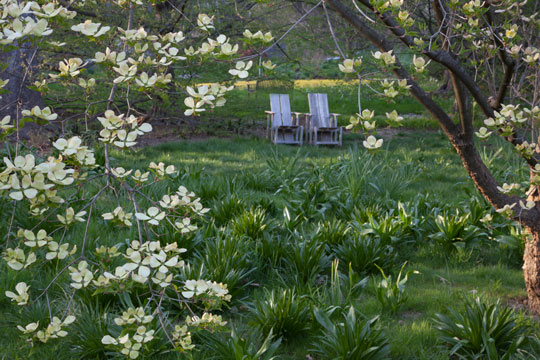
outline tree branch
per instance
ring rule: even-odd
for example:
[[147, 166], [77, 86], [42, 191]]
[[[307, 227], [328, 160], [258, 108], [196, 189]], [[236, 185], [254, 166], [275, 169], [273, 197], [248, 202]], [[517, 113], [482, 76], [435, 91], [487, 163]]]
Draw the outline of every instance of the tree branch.
[[[445, 112], [412, 78], [397, 59], [393, 71], [399, 79], [406, 79], [409, 85], [411, 85], [410, 92], [433, 116], [439, 123], [443, 130], [451, 140], [456, 138], [459, 132], [456, 126]], [[366, 24], [350, 9], [338, 0], [327, 0], [327, 3], [365, 37], [381, 50], [387, 52], [394, 49], [392, 45], [385, 37]]]

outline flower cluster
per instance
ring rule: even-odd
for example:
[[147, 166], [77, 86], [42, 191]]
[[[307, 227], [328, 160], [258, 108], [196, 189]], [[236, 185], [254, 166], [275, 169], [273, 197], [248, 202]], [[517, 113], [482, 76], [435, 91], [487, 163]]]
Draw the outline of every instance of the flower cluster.
[[17, 232], [17, 237], [23, 240], [25, 245], [32, 248], [37, 247], [39, 248], [47, 245], [51, 241], [53, 240], [52, 237], [48, 236], [46, 230], [42, 229], [35, 234], [31, 230], [19, 229], [18, 234]]
[[203, 328], [211, 330], [221, 327], [226, 326], [227, 322], [222, 320], [222, 317], [219, 315], [214, 315], [205, 311], [201, 317], [197, 316], [187, 316], [185, 323], [189, 326], [195, 326], [198, 328]]
[[424, 58], [422, 57], [417, 57], [415, 54], [413, 57], [413, 64], [416, 72], [420, 73], [424, 72], [424, 71], [426, 67], [431, 61], [426, 62]]
[[227, 285], [220, 283], [204, 280], [187, 280], [184, 286], [184, 290], [180, 293], [187, 299], [195, 299], [202, 302], [207, 309], [214, 308], [219, 308], [221, 303], [230, 301], [231, 295], [228, 294]]
[[71, 30], [82, 33], [87, 36], [96, 38], [106, 33], [110, 30], [110, 26], [103, 26], [99, 23], [94, 23], [89, 19], [84, 22], [77, 25], [71, 26]]
[[57, 119], [58, 115], [52, 112], [52, 110], [48, 107], [46, 107], [42, 109], [39, 108], [39, 106], [35, 106], [30, 110], [23, 110], [22, 113], [23, 116], [32, 116], [40, 119], [47, 120], [53, 120]]
[[65, 59], [59, 62], [59, 74], [48, 74], [52, 79], [56, 79], [63, 78], [68, 79], [73, 78], [77, 76], [81, 73], [82, 68], [87, 64], [85, 62], [83, 65], [83, 60], [79, 58], [72, 58], [68, 59]]
[[11, 0], [5, 0], [1, 2], [3, 10], [1, 16], [2, 20], [0, 24], [0, 44], [7, 45], [26, 37], [30, 36], [39, 37], [44, 37], [50, 35], [53, 31], [49, 26], [49, 20], [54, 17], [73, 18], [77, 13], [69, 11], [64, 7], [52, 2], [48, 2], [42, 5], [37, 2], [32, 1], [28, 2], [19, 2]]
[[363, 142], [363, 146], [369, 150], [374, 150], [380, 148], [383, 144], [383, 139], [376, 139], [373, 135], [369, 135]]
[[[508, 136], [512, 135], [516, 127], [525, 124], [529, 121], [536, 121], [540, 119], [540, 108], [536, 107], [530, 109], [526, 108], [520, 109], [520, 105], [506, 104], [508, 105], [501, 104], [501, 111], [494, 111], [494, 118], [488, 118], [483, 121], [487, 128], [492, 129], [499, 130], [503, 136]], [[488, 137], [486, 128], [484, 131], [482, 127], [479, 132], [482, 135], [486, 134], [484, 137]]]
[[188, 330], [188, 328], [186, 325], [180, 326], [182, 325], [176, 325], [173, 332], [172, 332], [171, 336], [174, 342], [175, 348], [179, 351], [185, 351], [193, 349], [196, 345], [192, 344], [191, 334]]
[[32, 252], [26, 255], [22, 249], [18, 248], [13, 249], [9, 247], [4, 254], [3, 258], [7, 263], [8, 266], [14, 270], [18, 271], [26, 268], [36, 261], [36, 255]]
[[356, 72], [358, 69], [362, 64], [362, 59], [360, 58], [356, 58], [358, 59], [345, 59], [342, 64], [338, 64], [339, 70], [344, 73], [348, 74]]
[[68, 336], [68, 332], [62, 328], [72, 323], [77, 319], [73, 316], [69, 315], [62, 322], [58, 317], [54, 316], [46, 329], [37, 331], [34, 335], [34, 333], [39, 326], [39, 322], [31, 323], [23, 327], [19, 325], [16, 327], [24, 334], [31, 334], [38, 340], [43, 343], [47, 343], [51, 339], [55, 339]]
[[248, 71], [250, 70], [253, 64], [252, 60], [247, 62], [248, 63], [241, 61], [238, 62], [237, 62], [234, 69], [229, 70], [229, 73], [234, 76], [236, 76], [241, 79], [247, 78], [249, 75]]
[[229, 87], [218, 84], [212, 84], [208, 85], [204, 85], [198, 86], [196, 90], [193, 88], [188, 86], [186, 90], [190, 96], [184, 99], [184, 103], [188, 109], [183, 113], [187, 116], [196, 115], [201, 112], [205, 111], [204, 106], [209, 104], [210, 108], [225, 106], [226, 101], [225, 97], [226, 93], [234, 89], [234, 85]]
[[260, 41], [264, 43], [268, 43], [273, 42], [274, 38], [271, 32], [267, 32], [263, 34], [260, 30], [254, 33], [253, 34], [250, 30], [246, 29], [243, 33], [243, 35], [246, 39], [251, 40], [256, 40]]
[[125, 327], [121, 336], [116, 337], [116, 338], [106, 334], [101, 341], [103, 344], [120, 351], [124, 355], [131, 359], [135, 359], [139, 357], [143, 344], [150, 342], [154, 337], [155, 329], [148, 330], [149, 324], [153, 321], [154, 317], [151, 315], [147, 315], [142, 307], [137, 308], [129, 308], [123, 312], [122, 316], [114, 319], [115, 323], [119, 326]]
[[138, 136], [148, 132], [152, 131], [152, 126], [147, 123], [139, 123], [137, 118], [131, 114], [128, 118], [123, 114], [117, 115], [111, 110], [106, 110], [103, 117], [97, 117], [104, 129], [100, 131], [100, 141], [112, 144], [118, 147], [123, 148], [131, 147], [135, 145]]
[[174, 165], [170, 165], [166, 166], [163, 162], [156, 163], [152, 161], [149, 165], [149, 169], [158, 177], [163, 178], [167, 176], [173, 176], [178, 174], [178, 173]]
[[396, 58], [394, 54], [393, 56], [393, 50], [391, 50], [387, 52], [383, 52], [377, 51], [374, 53], [372, 53], [373, 58], [379, 61], [384, 65], [387, 66], [391, 66], [395, 64], [396, 62]]
[[106, 213], [102, 214], [103, 219], [107, 221], [111, 221], [116, 223], [120, 225], [130, 227], [132, 224], [130, 220], [134, 214], [126, 212], [120, 206], [116, 208], [110, 213]]
[[93, 274], [88, 268], [88, 263], [84, 260], [78, 263], [77, 268], [69, 267], [70, 274], [72, 281], [71, 286], [76, 289], [80, 289], [89, 285], [93, 278]]
[[53, 143], [54, 148], [60, 151], [60, 153], [64, 160], [73, 162], [74, 165], [81, 166], [93, 167], [96, 163], [95, 159], [94, 152], [86, 146], [82, 145], [82, 141], [77, 135], [68, 139], [61, 138], [57, 140]]
[[116, 267], [114, 274], [109, 272], [105, 272], [101, 275], [92, 283], [98, 287], [108, 287], [125, 281], [131, 279], [137, 283], [146, 283], [150, 280], [155, 284], [163, 288], [167, 287], [171, 284], [173, 277], [173, 270], [183, 266], [184, 262], [180, 258], [180, 254], [186, 251], [186, 249], [178, 248], [176, 243], [169, 244], [163, 247], [159, 241], [147, 242], [141, 244], [139, 241], [132, 241], [129, 247], [123, 255], [127, 262], [121, 266]]

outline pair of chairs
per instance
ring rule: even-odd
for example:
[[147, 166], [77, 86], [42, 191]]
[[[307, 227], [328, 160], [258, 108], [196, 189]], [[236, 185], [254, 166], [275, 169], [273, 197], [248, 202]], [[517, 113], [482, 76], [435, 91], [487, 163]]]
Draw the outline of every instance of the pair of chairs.
[[310, 113], [291, 112], [289, 97], [287, 94], [270, 94], [270, 99], [271, 111], [266, 111], [267, 117], [267, 135], [274, 144], [290, 144], [303, 145], [305, 129], [306, 142], [315, 145], [342, 145], [342, 128], [338, 127], [337, 120], [338, 114], [329, 112], [327, 94], [318, 93], [316, 94], [308, 94]]

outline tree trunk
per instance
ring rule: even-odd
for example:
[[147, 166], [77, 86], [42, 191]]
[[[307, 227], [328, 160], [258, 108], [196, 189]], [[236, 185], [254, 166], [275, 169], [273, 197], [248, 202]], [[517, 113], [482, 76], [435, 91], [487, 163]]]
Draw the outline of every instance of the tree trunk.
[[526, 229], [531, 235], [531, 239], [527, 239], [525, 245], [523, 270], [525, 283], [528, 295], [528, 305], [531, 311], [540, 316], [540, 225], [539, 227]]
[[[0, 53], [0, 62], [7, 65], [6, 69], [0, 73], [0, 77], [4, 80], [9, 79], [9, 83], [3, 88], [9, 92], [1, 96], [0, 103], [0, 118], [9, 115], [14, 119], [19, 115], [22, 109], [30, 109], [35, 106], [44, 107], [41, 93], [27, 88], [31, 84], [38, 66], [37, 49], [31, 47], [31, 42], [25, 41], [16, 49], [8, 52]], [[13, 46], [19, 46], [15, 42]]]

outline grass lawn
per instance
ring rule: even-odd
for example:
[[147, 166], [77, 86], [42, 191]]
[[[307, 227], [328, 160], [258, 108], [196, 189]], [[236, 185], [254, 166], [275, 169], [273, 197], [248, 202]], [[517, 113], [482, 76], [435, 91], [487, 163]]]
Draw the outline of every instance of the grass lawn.
[[[178, 280], [200, 277], [227, 283], [234, 300], [222, 314], [241, 336], [266, 333], [270, 327], [283, 338], [277, 353], [281, 359], [305, 359], [311, 352], [321, 331], [311, 314], [313, 308], [326, 308], [337, 304], [330, 297], [332, 259], [339, 258], [343, 284], [351, 278], [356, 283], [366, 278], [364, 286], [354, 291], [339, 305], [346, 307], [352, 305], [369, 319], [380, 314], [379, 325], [390, 345], [392, 359], [448, 359], [448, 349], [440, 346], [432, 321], [434, 315], [449, 307], [459, 310], [465, 299], [476, 296], [517, 306], [519, 321], [532, 322], [519, 305], [526, 297], [521, 271], [522, 242], [517, 227], [494, 212], [477, 194], [455, 154], [440, 132], [403, 130], [386, 139], [383, 151], [371, 154], [359, 145], [359, 136], [347, 134], [343, 148], [273, 146], [265, 140], [236, 138], [169, 143], [125, 153], [112, 152], [112, 161], [126, 168], [144, 168], [152, 160], [176, 165], [180, 172], [176, 179], [161, 182], [144, 193], [157, 199], [168, 190], [183, 185], [200, 196], [203, 204], [211, 210], [195, 234], [181, 236], [162, 232], [160, 238], [165, 242], [176, 241], [188, 250], [184, 257], [189, 266], [177, 275]], [[137, 293], [127, 293], [117, 298], [92, 296], [91, 289], [76, 292], [72, 309], [78, 319], [66, 341], [35, 346], [30, 354], [15, 325], [40, 320], [46, 324], [48, 316], [45, 298], [31, 308], [15, 309], [6, 297], [0, 297], [0, 353], [4, 359], [45, 359], [102, 358], [106, 356], [100, 342], [111, 319], [125, 304], [138, 302]], [[373, 263], [380, 265], [386, 273], [395, 276], [405, 261], [407, 270], [418, 270], [419, 274], [411, 275], [405, 287], [406, 300], [396, 313], [387, 312], [376, 298], [376, 288], [382, 278]], [[40, 263], [35, 272], [19, 273], [9, 269], [3, 261], [0, 266], [0, 293], [13, 288], [18, 281], [26, 281], [37, 294], [65, 264], [61, 262]], [[299, 325], [290, 323], [291, 313], [280, 313], [283, 318], [260, 314], [256, 304], [267, 304], [271, 292], [278, 293], [295, 289], [297, 306], [308, 313]], [[135, 237], [135, 230], [115, 228], [97, 218], [89, 229], [90, 246], [121, 244]], [[494, 152], [495, 144], [486, 144], [483, 156], [495, 164], [494, 171], [501, 181], [520, 181], [509, 177], [517, 162]], [[98, 215], [111, 210], [118, 204], [129, 206], [125, 194], [107, 194], [94, 211]], [[71, 294], [66, 288], [53, 285], [51, 297], [58, 299], [52, 305], [52, 310], [61, 311]], [[367, 237], [383, 247], [378, 258], [363, 252], [362, 244], [354, 241]], [[65, 242], [81, 245], [82, 223], [66, 234]], [[28, 228], [36, 222], [21, 211], [16, 213], [16, 227]], [[169, 314], [173, 320], [185, 318], [185, 309], [175, 308]], [[199, 346], [204, 351], [193, 354], [196, 359], [208, 359], [209, 347]], [[96, 318], [99, 309], [111, 314], [109, 319]], [[490, 224], [479, 221], [488, 213], [495, 218]], [[9, 214], [9, 204], [1, 203], [2, 213]], [[356, 272], [349, 278], [348, 261]], [[194, 343], [209, 343], [194, 335]], [[175, 354], [161, 354], [159, 358], [175, 358]], [[7, 223], [1, 222], [0, 231], [5, 232]], [[460, 230], [451, 234], [451, 223]], [[509, 238], [515, 241], [504, 243], [498, 240]]]

